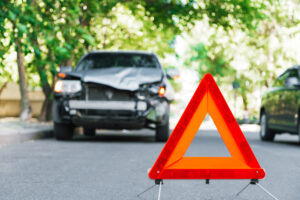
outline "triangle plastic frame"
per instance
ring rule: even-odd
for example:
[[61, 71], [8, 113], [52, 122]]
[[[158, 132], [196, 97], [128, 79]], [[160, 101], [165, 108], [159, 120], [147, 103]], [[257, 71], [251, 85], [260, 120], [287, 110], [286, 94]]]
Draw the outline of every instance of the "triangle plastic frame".
[[[155, 163], [148, 174], [151, 179], [261, 179], [265, 177], [265, 173], [259, 164], [240, 128], [229, 108], [225, 100], [211, 74], [206, 74], [203, 78], [184, 112]], [[196, 134], [207, 113], [209, 113], [215, 124], [227, 148], [232, 157], [183, 157]]]

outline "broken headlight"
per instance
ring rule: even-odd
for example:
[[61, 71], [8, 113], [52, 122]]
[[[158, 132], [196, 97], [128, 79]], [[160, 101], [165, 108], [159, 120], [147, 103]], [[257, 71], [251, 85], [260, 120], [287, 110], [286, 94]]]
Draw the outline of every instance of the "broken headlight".
[[141, 85], [139, 90], [136, 94], [137, 98], [143, 100], [148, 98], [151, 97], [159, 95], [161, 97], [163, 97], [166, 91], [166, 90], [165, 86], [159, 83], [160, 84], [149, 84]]

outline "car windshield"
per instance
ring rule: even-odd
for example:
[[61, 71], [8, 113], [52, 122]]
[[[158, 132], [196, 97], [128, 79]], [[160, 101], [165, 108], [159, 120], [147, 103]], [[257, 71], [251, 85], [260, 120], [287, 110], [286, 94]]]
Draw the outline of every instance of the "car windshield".
[[159, 67], [157, 62], [154, 56], [150, 55], [143, 54], [139, 54], [117, 53], [99, 53], [97, 54], [91, 54], [87, 56], [82, 60], [80, 62], [76, 67], [76, 71], [83, 71], [97, 69], [109, 68], [116, 67], [140, 67], [153, 68], [157, 68]]

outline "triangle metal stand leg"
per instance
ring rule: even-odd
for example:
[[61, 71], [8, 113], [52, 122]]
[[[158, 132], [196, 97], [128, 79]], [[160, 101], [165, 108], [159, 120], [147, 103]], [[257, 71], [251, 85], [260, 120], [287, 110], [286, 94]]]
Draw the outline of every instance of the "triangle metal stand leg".
[[158, 198], [157, 200], [160, 200], [161, 195], [161, 191], [163, 183], [163, 180], [161, 179], [156, 179], [155, 182], [155, 184], [151, 186], [137, 195], [137, 197], [139, 197], [143, 194], [147, 192], [157, 185], [159, 185]]
[[236, 196], [239, 196], [245, 189], [246, 191], [246, 187], [247, 189], [249, 185], [256, 185], [260, 187], [263, 191], [275, 200], [279, 200], [278, 198], [274, 196], [274, 195], [261, 185], [259, 184], [259, 180], [257, 179], [251, 179], [250, 182], [251, 183], [249, 183], [236, 194]]
[[158, 196], [158, 200], [160, 200], [161, 193], [162, 183], [163, 185], [162, 179], [159, 183], [159, 189]]

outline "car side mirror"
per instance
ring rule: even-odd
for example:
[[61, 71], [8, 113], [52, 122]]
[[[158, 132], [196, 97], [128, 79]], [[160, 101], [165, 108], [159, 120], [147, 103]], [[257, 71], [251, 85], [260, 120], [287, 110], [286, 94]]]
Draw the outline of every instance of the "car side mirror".
[[180, 73], [178, 69], [174, 68], [168, 68], [166, 71], [167, 78], [169, 79], [173, 79], [174, 80], [179, 78], [180, 77]]
[[65, 73], [73, 71], [72, 70], [72, 66], [61, 66], [60, 69], [60, 73]]
[[290, 87], [288, 88], [295, 86], [296, 88], [296, 85], [300, 84], [299, 81], [300, 80], [296, 77], [288, 77], [285, 81], [285, 83], [286, 87]]

